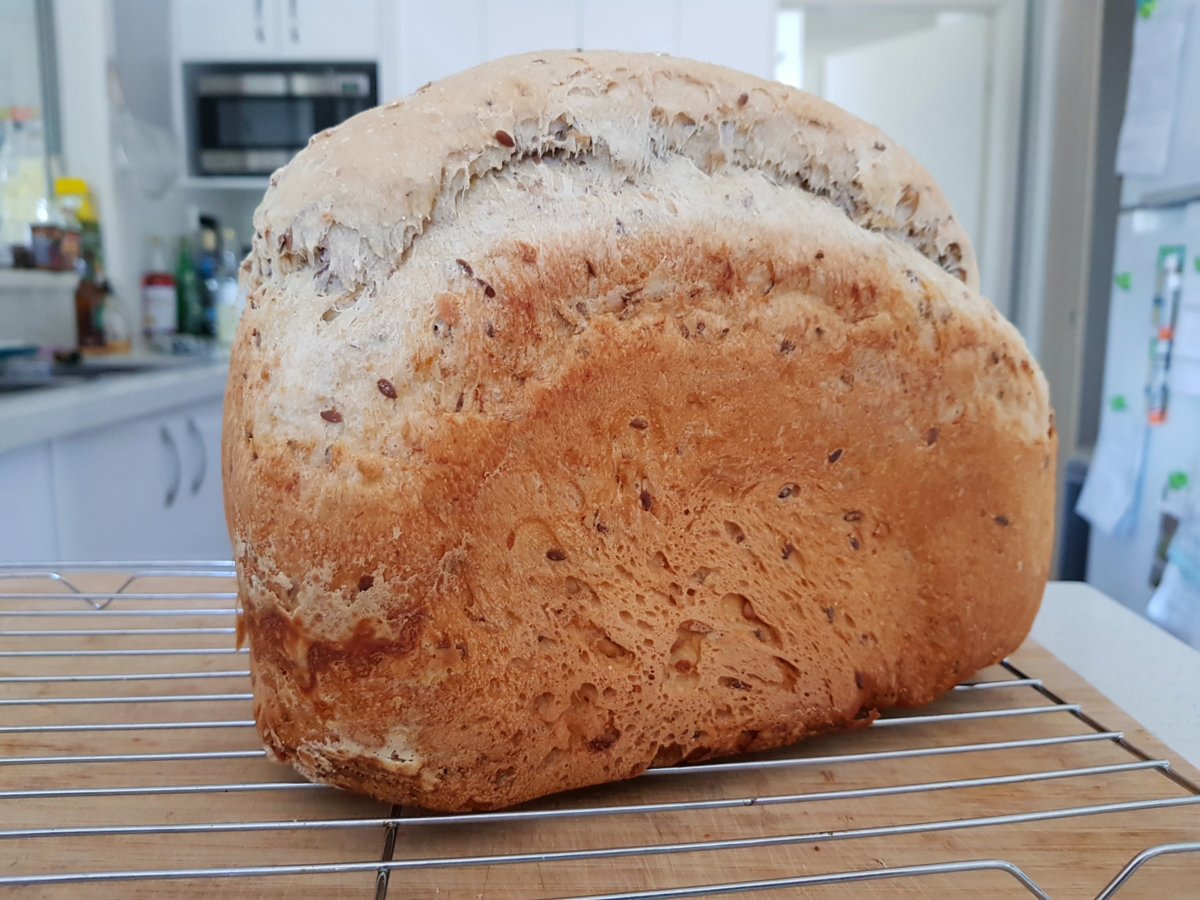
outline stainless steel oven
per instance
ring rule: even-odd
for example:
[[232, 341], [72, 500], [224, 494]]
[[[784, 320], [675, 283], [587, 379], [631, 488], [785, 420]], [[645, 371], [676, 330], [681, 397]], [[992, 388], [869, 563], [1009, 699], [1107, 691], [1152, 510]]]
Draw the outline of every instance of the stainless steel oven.
[[315, 134], [377, 104], [377, 71], [374, 63], [270, 64], [189, 63], [184, 65], [184, 76], [190, 171], [197, 176], [267, 175], [284, 164]]

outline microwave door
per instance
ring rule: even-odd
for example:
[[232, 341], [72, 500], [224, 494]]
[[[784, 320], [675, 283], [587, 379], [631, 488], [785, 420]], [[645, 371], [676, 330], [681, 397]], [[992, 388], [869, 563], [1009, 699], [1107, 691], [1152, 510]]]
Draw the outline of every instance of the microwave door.
[[286, 163], [319, 127], [317, 123], [317, 111], [311, 101], [285, 96], [225, 96], [201, 98], [199, 112], [200, 150], [199, 157], [200, 167], [205, 174], [268, 174]]
[[373, 103], [367, 97], [324, 97], [313, 101], [313, 121], [315, 126], [312, 133], [336, 126], [355, 115], [372, 107]]
[[317, 133], [375, 105], [374, 73], [345, 66], [338, 68], [316, 68], [241, 70], [196, 68], [192, 83], [195, 166], [198, 175], [266, 175], [283, 165]]

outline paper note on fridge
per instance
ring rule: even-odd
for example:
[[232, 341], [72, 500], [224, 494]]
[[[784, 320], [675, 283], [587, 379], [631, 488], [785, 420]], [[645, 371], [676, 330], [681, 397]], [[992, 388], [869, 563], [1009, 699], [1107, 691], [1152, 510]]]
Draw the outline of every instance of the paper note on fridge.
[[1200, 396], [1200, 305], [1192, 305], [1185, 300], [1185, 305], [1180, 307], [1174, 337], [1173, 356], [1169, 381], [1169, 387], [1173, 393]]
[[1105, 412], [1085, 484], [1075, 507], [1077, 513], [1098, 529], [1113, 536], [1120, 537], [1132, 533], [1136, 519], [1136, 505], [1142, 472], [1146, 432], [1145, 418], [1133, 409], [1111, 410]]
[[1200, 648], [1200, 509], [1192, 507], [1184, 514], [1168, 549], [1168, 563], [1161, 582], [1147, 607], [1147, 615], [1155, 622], [1191, 645]]
[[1178, 310], [1174, 337], [1175, 345], [1173, 351], [1176, 356], [1200, 357], [1200, 302], [1194, 305], [1185, 300]]
[[1116, 169], [1119, 174], [1146, 176], [1160, 175], [1165, 171], [1179, 89], [1181, 57], [1186, 38], [1190, 3], [1158, 3], [1148, 17], [1138, 16], [1134, 29], [1133, 49], [1125, 112], [1118, 142]]
[[1173, 362], [1169, 385], [1172, 393], [1179, 395], [1200, 396], [1200, 357], [1180, 357]]

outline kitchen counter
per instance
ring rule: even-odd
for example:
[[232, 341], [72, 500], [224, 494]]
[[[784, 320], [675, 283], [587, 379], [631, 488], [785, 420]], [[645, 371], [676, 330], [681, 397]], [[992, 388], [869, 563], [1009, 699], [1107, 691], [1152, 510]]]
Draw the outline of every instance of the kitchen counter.
[[1200, 764], [1200, 653], [1086, 583], [1055, 582], [1048, 585], [1042, 607], [1033, 627], [1032, 637], [1190, 763]]
[[223, 393], [228, 371], [227, 358], [172, 365], [167, 369], [150, 366], [143, 372], [103, 375], [85, 382], [0, 396], [0, 452], [163, 411], [190, 403], [220, 397]]

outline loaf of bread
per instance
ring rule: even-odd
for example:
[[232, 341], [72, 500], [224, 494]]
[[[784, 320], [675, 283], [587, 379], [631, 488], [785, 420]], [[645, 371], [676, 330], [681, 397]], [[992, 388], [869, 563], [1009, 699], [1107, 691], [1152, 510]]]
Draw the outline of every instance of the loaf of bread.
[[321, 133], [275, 177], [255, 217], [254, 249], [243, 270], [250, 297], [234, 348], [226, 408], [223, 469], [259, 730], [269, 753], [311, 779], [439, 811], [498, 808], [564, 789], [633, 777], [645, 769], [780, 746], [814, 733], [868, 722], [885, 706], [923, 704], [1018, 646], [1030, 627], [1047, 577], [1052, 533], [1056, 439], [1045, 381], [1018, 334], [980, 294], [972, 246], [930, 176], [884, 134], [815, 97], [719, 67], [647, 54], [543, 52], [483, 65]]

